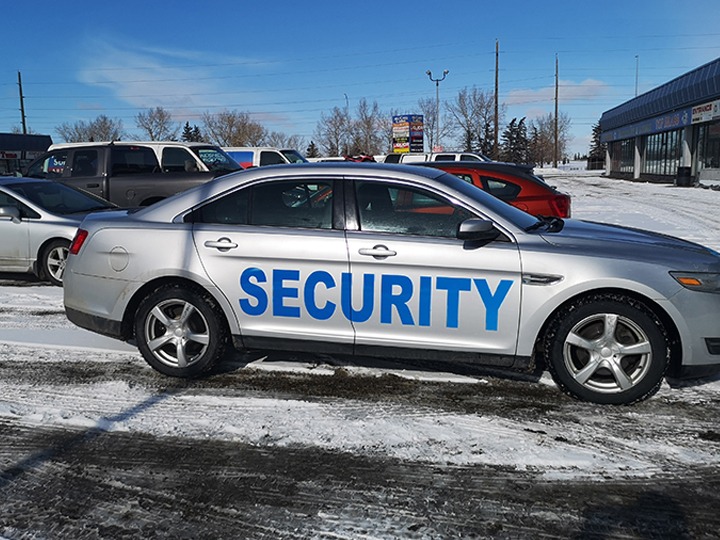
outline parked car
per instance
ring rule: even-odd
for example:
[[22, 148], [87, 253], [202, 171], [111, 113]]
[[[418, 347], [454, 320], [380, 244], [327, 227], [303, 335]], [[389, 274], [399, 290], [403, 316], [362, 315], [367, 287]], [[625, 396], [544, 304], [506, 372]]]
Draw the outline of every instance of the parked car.
[[244, 168], [293, 163], [304, 163], [309, 162], [298, 151], [291, 149], [281, 149], [269, 147], [225, 147], [222, 149]]
[[1, 177], [0, 185], [0, 272], [32, 272], [56, 285], [61, 285], [69, 246], [81, 221], [89, 212], [116, 208], [106, 201], [64, 185], [50, 181], [11, 177]]
[[424, 162], [447, 161], [478, 162], [487, 162], [492, 161], [488, 157], [478, 153], [466, 152], [439, 152], [437, 153], [395, 153], [385, 156], [383, 160], [376, 159], [376, 161], [381, 161], [385, 163], [409, 163]]
[[571, 199], [569, 195], [560, 192], [548, 184], [540, 177], [534, 174], [532, 166], [495, 162], [476, 162], [472, 163], [448, 162], [424, 162], [417, 165], [433, 167], [446, 171], [488, 192], [506, 202], [533, 215], [555, 216], [563, 218], [571, 217]]
[[126, 341], [133, 340], [150, 366], [170, 376], [191, 377], [204, 373], [223, 357], [228, 346], [399, 357], [410, 363], [431, 359], [531, 370], [546, 364], [558, 386], [574, 397], [600, 403], [632, 403], [655, 393], [668, 369], [675, 376], [702, 372], [720, 366], [720, 254], [699, 245], [651, 232], [557, 218], [536, 218], [439, 169], [358, 163], [305, 164], [300, 176], [295, 166], [252, 169], [230, 175], [135, 212], [124, 210], [89, 215], [82, 223], [71, 247], [64, 285], [64, 302], [68, 318], [81, 327]]
[[24, 176], [58, 181], [98, 195], [122, 207], [147, 206], [181, 191], [204, 183], [218, 176], [242, 169], [239, 165], [222, 151], [219, 147], [202, 143], [152, 142], [123, 142], [69, 143], [52, 145], [47, 153], [39, 157], [28, 166]]

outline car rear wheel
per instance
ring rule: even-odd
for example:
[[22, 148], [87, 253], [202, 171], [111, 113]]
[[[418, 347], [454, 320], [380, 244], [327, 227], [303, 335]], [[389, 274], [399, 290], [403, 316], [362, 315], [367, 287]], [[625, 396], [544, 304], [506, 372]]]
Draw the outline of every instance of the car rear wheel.
[[184, 378], [195, 377], [205, 372], [218, 362], [226, 352], [229, 340], [229, 334], [222, 312], [212, 297], [202, 290], [175, 285], [166, 285], [155, 290], [141, 302], [136, 313], [135, 326], [135, 335], [138, 348], [147, 362], [156, 370], [167, 375]]
[[607, 294], [593, 296], [579, 300], [559, 312], [548, 327], [544, 347], [547, 365], [556, 383], [564, 391], [577, 399], [604, 404], [627, 404], [646, 399], [658, 391], [668, 366], [669, 349], [665, 331], [659, 319], [642, 303], [624, 296]]
[[41, 277], [50, 281], [53, 285], [62, 286], [62, 280], [68, 255], [70, 243], [66, 240], [57, 239], [49, 243], [43, 251], [41, 258]]

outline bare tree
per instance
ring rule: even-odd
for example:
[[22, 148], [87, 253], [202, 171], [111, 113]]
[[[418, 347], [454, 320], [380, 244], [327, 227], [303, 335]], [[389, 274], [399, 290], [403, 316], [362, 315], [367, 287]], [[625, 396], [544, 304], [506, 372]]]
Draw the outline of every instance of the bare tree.
[[379, 129], [382, 139], [382, 145], [379, 154], [392, 153], [393, 151], [393, 143], [394, 139], [393, 128], [393, 117], [400, 115], [399, 111], [392, 109], [386, 114], [381, 116], [379, 120]]
[[[530, 130], [531, 134], [530, 139], [532, 156], [539, 165], [553, 162], [555, 142], [555, 128], [554, 115], [549, 112], [547, 115], [535, 118], [530, 123]], [[569, 139], [569, 131], [571, 123], [570, 117], [565, 113], [561, 111], [558, 115], [558, 157], [561, 159], [566, 156]]]
[[[486, 92], [476, 88], [469, 89], [465, 86], [458, 94], [454, 100], [448, 103], [446, 107], [451, 117], [452, 129], [459, 145], [462, 150], [480, 152], [485, 154], [490, 153], [494, 140], [494, 92]], [[501, 124], [505, 113], [504, 104], [499, 111], [499, 121]]]
[[335, 107], [328, 117], [323, 112], [316, 128], [314, 137], [322, 149], [324, 155], [328, 157], [336, 157], [349, 154], [349, 134], [350, 118], [347, 110]]
[[281, 148], [299, 149], [305, 147], [305, 142], [304, 138], [298, 135], [293, 135], [289, 136], [280, 132], [271, 132], [267, 137], [265, 143], [269, 146], [277, 148]]
[[81, 142], [118, 141], [126, 136], [122, 121], [111, 119], [104, 115], [100, 115], [94, 120], [87, 122], [81, 120], [74, 123], [75, 124], [64, 123], [54, 129], [65, 142]]
[[382, 115], [377, 102], [373, 102], [372, 106], [368, 105], [367, 100], [363, 98], [359, 102], [357, 109], [357, 118], [351, 124], [351, 144], [349, 153], [353, 155], [362, 154], [374, 155], [379, 154], [383, 145], [382, 143], [381, 120]]
[[161, 107], [157, 107], [153, 109], [149, 109], [145, 112], [139, 112], [135, 118], [136, 125], [141, 132], [149, 138], [147, 139], [153, 141], [164, 140], [176, 140], [180, 129], [178, 124], [172, 120], [172, 114]]
[[208, 112], [203, 113], [202, 118], [204, 126], [204, 134], [208, 140], [220, 146], [229, 147], [236, 146], [243, 147], [264, 146], [268, 131], [260, 124], [250, 118], [250, 114], [246, 112], [224, 110], [214, 115]]

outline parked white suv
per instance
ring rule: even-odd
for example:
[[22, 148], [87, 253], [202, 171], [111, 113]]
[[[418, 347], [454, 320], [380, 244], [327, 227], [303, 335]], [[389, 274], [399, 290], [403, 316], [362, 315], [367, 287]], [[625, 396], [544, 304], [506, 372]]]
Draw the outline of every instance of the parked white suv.
[[272, 165], [294, 163], [304, 163], [308, 161], [297, 151], [292, 149], [281, 149], [269, 147], [223, 147], [224, 151], [244, 168]]
[[433, 161], [461, 161], [478, 162], [482, 161], [486, 162], [492, 160], [486, 156], [478, 153], [464, 152], [439, 152], [437, 153], [396, 153], [387, 155], [383, 161], [386, 163], [407, 163]]

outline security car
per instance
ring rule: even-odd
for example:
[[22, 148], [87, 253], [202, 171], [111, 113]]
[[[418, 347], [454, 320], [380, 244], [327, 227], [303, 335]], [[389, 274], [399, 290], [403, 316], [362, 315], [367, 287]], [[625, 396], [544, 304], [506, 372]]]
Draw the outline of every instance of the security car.
[[71, 248], [65, 275], [64, 300], [68, 318], [79, 326], [126, 341], [134, 341], [148, 363], [163, 374], [181, 377], [199, 376], [221, 359], [228, 347], [340, 353], [483, 364], [527, 371], [546, 365], [560, 389], [577, 398], [600, 403], [632, 403], [655, 393], [669, 369], [673, 375], [700, 373], [720, 363], [720, 255], [700, 245], [655, 233], [567, 219], [534, 217], [441, 170], [406, 166], [353, 163], [320, 163], [252, 169], [222, 177], [145, 208], [90, 215], [82, 222]]

